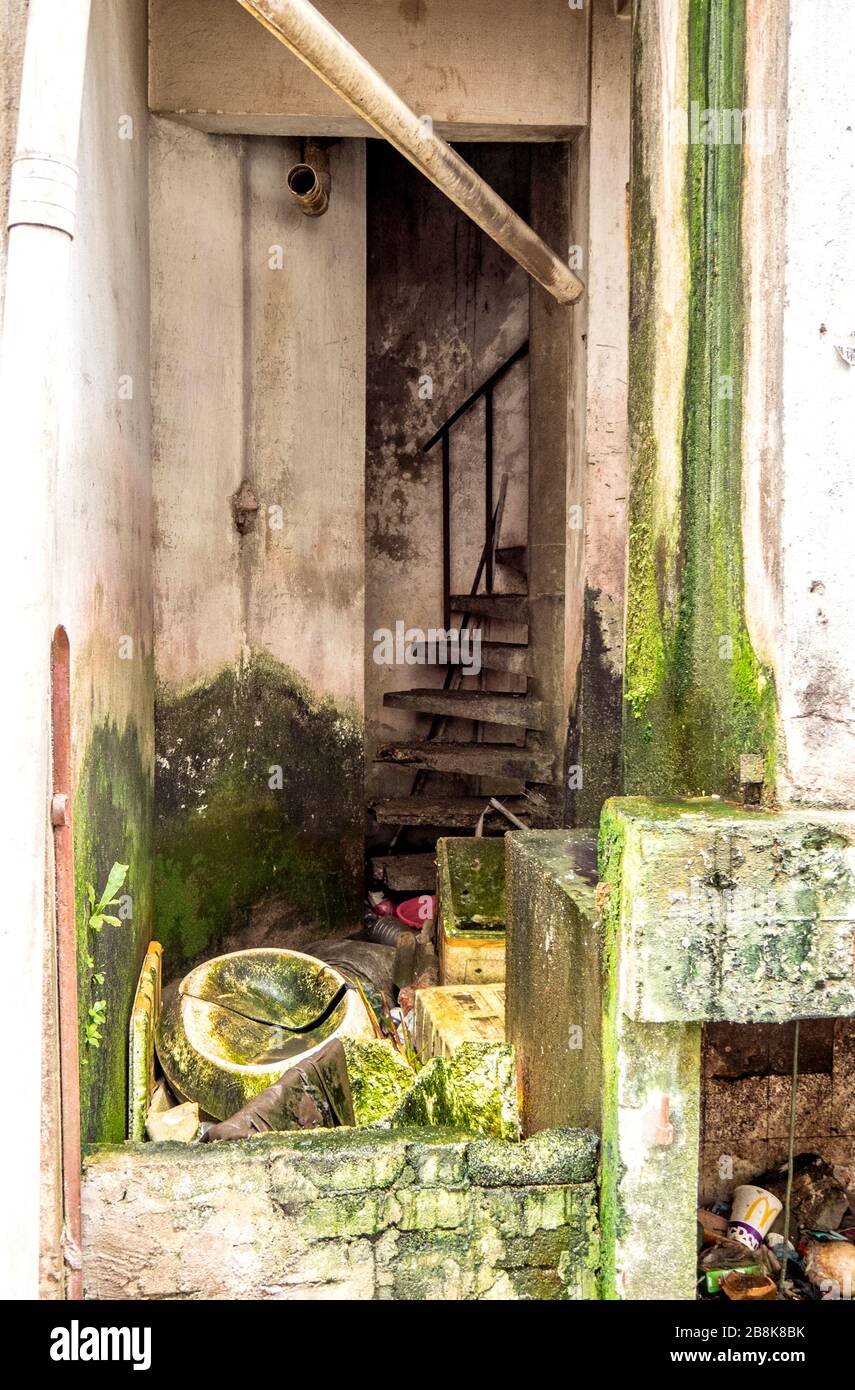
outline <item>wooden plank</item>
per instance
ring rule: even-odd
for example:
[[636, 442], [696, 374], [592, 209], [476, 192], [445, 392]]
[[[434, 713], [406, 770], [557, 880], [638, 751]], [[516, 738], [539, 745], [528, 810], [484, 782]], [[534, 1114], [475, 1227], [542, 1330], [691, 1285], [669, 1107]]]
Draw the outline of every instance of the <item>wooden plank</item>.
[[[371, 807], [378, 822], [385, 825], [431, 826], [446, 829], [474, 829], [488, 804], [488, 797], [414, 797], [378, 799]], [[511, 813], [529, 824], [537, 819], [527, 798], [510, 796], [499, 798]], [[499, 826], [510, 829], [510, 823], [496, 809], [490, 808], [485, 821], [492, 827]]]
[[474, 615], [493, 618], [503, 621], [526, 623], [528, 618], [528, 599], [526, 595], [514, 594], [481, 594], [477, 595], [452, 595], [450, 602], [451, 611], [457, 613], [467, 612]]
[[480, 722], [538, 730], [542, 728], [542, 707], [539, 701], [522, 694], [465, 689], [448, 690], [419, 688], [415, 689], [387, 692], [384, 696], [384, 707], [473, 720]]
[[523, 749], [507, 744], [425, 741], [415, 741], [387, 744], [378, 748], [377, 761], [420, 767], [438, 771], [499, 778], [519, 779], [538, 782], [552, 781], [554, 764], [552, 755], [535, 750]]
[[381, 856], [371, 859], [371, 868], [373, 875], [391, 891], [435, 892], [436, 879], [436, 865], [434, 853]]

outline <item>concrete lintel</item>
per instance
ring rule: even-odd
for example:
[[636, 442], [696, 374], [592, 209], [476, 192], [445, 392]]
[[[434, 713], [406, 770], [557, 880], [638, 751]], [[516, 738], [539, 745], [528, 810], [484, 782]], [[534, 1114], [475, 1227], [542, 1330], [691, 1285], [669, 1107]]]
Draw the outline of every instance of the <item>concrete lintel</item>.
[[671, 804], [632, 798], [610, 801], [604, 821], [609, 841], [621, 841], [621, 905], [625, 1012], [637, 1022], [666, 1023], [724, 1020], [746, 1023], [847, 1016], [855, 1012], [855, 813], [820, 811], [753, 812], [712, 799]]

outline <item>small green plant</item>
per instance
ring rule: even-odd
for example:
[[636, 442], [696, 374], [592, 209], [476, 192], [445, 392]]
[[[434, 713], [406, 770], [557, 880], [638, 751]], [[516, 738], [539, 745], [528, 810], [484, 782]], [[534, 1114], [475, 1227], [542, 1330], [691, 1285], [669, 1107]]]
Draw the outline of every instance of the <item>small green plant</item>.
[[[92, 884], [87, 885], [87, 894], [89, 906], [88, 929], [98, 935], [105, 925], [121, 926], [120, 918], [108, 913], [107, 909], [116, 906], [119, 901], [117, 894], [124, 884], [129, 869], [128, 865], [115, 862], [110, 870], [104, 890], [99, 899]], [[87, 1048], [98, 1048], [101, 1044], [106, 1017], [107, 1003], [106, 999], [96, 999], [88, 1008], [86, 1021], [84, 1025], [84, 1043]], [[87, 948], [85, 959], [87, 968], [91, 971], [90, 986], [101, 986], [104, 982], [104, 972], [94, 970], [95, 963], [94, 954]]]
[[105, 888], [99, 900], [96, 901], [95, 887], [90, 884], [86, 886], [90, 908], [88, 924], [90, 930], [99, 934], [105, 924], [120, 926], [120, 920], [116, 917], [107, 914], [106, 908], [117, 905], [119, 900], [115, 895], [123, 885], [129, 869], [128, 865], [115, 862], [110, 871]]
[[85, 1025], [84, 1040], [87, 1047], [99, 1048], [103, 1034], [103, 1027], [106, 1020], [106, 1000], [101, 999], [95, 1001], [89, 1008], [87, 1021]]

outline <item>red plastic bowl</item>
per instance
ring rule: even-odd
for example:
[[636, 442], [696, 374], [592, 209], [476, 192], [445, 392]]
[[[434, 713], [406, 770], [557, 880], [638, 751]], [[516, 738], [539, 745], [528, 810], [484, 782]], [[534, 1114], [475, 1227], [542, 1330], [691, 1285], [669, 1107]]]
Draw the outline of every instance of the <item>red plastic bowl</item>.
[[399, 904], [397, 910], [397, 918], [408, 926], [416, 930], [421, 930], [426, 921], [430, 920], [435, 916], [436, 906], [436, 896], [431, 894], [425, 894], [408, 899]]

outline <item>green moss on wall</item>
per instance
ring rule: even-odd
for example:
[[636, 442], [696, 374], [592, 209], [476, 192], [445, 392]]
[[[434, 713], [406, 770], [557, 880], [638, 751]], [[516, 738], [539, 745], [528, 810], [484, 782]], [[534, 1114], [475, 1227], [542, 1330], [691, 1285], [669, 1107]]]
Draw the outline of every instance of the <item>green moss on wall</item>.
[[256, 653], [238, 667], [226, 667], [211, 680], [184, 691], [160, 689], [156, 703], [155, 919], [168, 974], [204, 950], [215, 947], [225, 932], [239, 928], [251, 905], [266, 899], [280, 899], [319, 927], [319, 935], [344, 922], [353, 922], [358, 913], [362, 881], [362, 734], [357, 712], [338, 708], [331, 700], [319, 700], [295, 674], [265, 653]]
[[775, 699], [772, 678], [753, 653], [745, 618], [741, 522], [741, 446], [744, 336], [741, 254], [741, 210], [744, 148], [730, 114], [745, 109], [745, 0], [688, 0], [688, 86], [684, 107], [692, 116], [686, 150], [686, 218], [689, 252], [688, 342], [679, 461], [678, 533], [659, 516], [662, 467], [652, 425], [657, 322], [655, 217], [652, 210], [644, 112], [652, 98], [642, 89], [654, 70], [655, 58], [642, 52], [642, 25], [636, 27], [632, 234], [633, 242], [630, 418], [632, 433], [626, 672], [625, 755], [626, 790], [673, 794], [734, 793], [738, 785], [739, 753], [763, 753], [768, 785], [774, 783]]
[[[152, 779], [136, 728], [130, 723], [121, 732], [113, 721], [97, 725], [91, 734], [76, 782], [74, 814], [75, 897], [77, 920], [77, 957], [80, 1036], [82, 1134], [85, 1142], [117, 1142], [126, 1138], [128, 1030], [131, 1009], [142, 960], [151, 935]], [[97, 936], [88, 930], [89, 907], [86, 887], [91, 884], [100, 895], [115, 860], [129, 865], [120, 926], [106, 925]], [[106, 1016], [99, 1047], [85, 1045], [84, 1031], [90, 1006], [97, 999], [106, 999]], [[103, 983], [95, 980], [94, 974], [104, 975]]]
[[601, 814], [598, 847], [601, 881], [608, 885], [608, 900], [602, 912], [603, 944], [602, 951], [603, 1010], [601, 1042], [602, 1054], [602, 1131], [600, 1145], [600, 1226], [602, 1254], [600, 1296], [608, 1301], [617, 1299], [615, 1260], [616, 1245], [626, 1228], [626, 1218], [620, 1197], [621, 1167], [618, 1138], [618, 993], [617, 968], [620, 956], [621, 903], [624, 831], [620, 816], [614, 816], [607, 801]]

